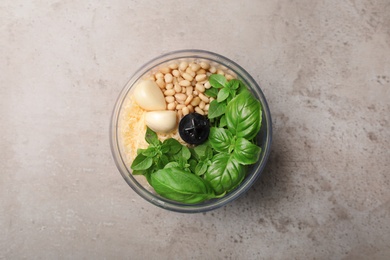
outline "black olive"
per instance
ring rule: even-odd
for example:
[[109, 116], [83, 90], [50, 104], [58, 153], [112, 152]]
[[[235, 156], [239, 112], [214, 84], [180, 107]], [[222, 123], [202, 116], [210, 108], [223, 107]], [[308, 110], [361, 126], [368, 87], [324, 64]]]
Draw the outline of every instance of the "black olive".
[[190, 113], [185, 116], [180, 120], [179, 127], [179, 133], [181, 138], [186, 142], [190, 144], [198, 145], [206, 141], [209, 135], [210, 129], [210, 125], [208, 119], [204, 116], [200, 114], [196, 113]]

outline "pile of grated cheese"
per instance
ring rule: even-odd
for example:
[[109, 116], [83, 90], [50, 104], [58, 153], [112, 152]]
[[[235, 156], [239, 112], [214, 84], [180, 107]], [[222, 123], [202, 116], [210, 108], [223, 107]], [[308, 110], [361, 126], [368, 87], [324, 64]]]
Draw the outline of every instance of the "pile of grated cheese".
[[[144, 149], [148, 147], [148, 144], [145, 140], [145, 135], [147, 128], [145, 122], [145, 115], [147, 111], [141, 108], [135, 101], [132, 95], [128, 95], [124, 101], [120, 114], [118, 125], [119, 133], [119, 143], [121, 147], [122, 156], [129, 169], [131, 164], [137, 155], [137, 149]], [[185, 145], [186, 143], [181, 139], [177, 127], [172, 133], [166, 134], [157, 134], [160, 141], [165, 141], [163, 140], [173, 137], [181, 143]]]
[[146, 148], [148, 145], [145, 139], [146, 126], [144, 121], [145, 113], [147, 112], [137, 105], [131, 96], [130, 98], [126, 98], [122, 108], [119, 122], [120, 144], [122, 144], [123, 151], [126, 163], [131, 163], [137, 155], [137, 148]]

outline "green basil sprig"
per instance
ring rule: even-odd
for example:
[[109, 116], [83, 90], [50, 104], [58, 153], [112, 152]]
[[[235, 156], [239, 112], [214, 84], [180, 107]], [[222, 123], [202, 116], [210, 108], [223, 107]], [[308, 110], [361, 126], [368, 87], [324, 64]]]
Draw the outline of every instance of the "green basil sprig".
[[210, 103], [210, 109], [219, 109], [222, 105], [226, 105], [223, 116], [215, 111], [213, 112], [221, 117], [214, 122], [214, 127], [210, 128], [209, 141], [212, 148], [219, 153], [211, 159], [211, 164], [203, 177], [210, 182], [217, 195], [231, 190], [241, 183], [244, 178], [245, 174], [244, 166], [254, 164], [258, 160], [261, 150], [261, 148], [255, 144], [253, 140], [259, 132], [261, 125], [261, 119], [262, 115], [260, 102], [250, 93], [240, 80], [225, 81], [221, 79], [222, 75], [210, 75], [210, 82], [214, 89], [219, 89], [217, 94], [212, 93], [217, 99], [213, 101], [216, 105], [213, 107]]
[[202, 177], [211, 163], [211, 159], [213, 156], [213, 151], [210, 145], [206, 143], [190, 149], [186, 146], [179, 143], [176, 139], [170, 138], [162, 142], [158, 138], [157, 134], [148, 127], [144, 138], [149, 145], [147, 149], [139, 149], [138, 153], [131, 166], [134, 175], [144, 175], [157, 193], [163, 197], [179, 202], [191, 204], [218, 197], [208, 182]]
[[137, 156], [132, 163], [131, 167], [134, 175], [145, 175], [149, 181], [150, 174], [156, 171], [165, 167], [165, 165], [172, 161], [177, 161], [183, 164], [185, 164], [184, 160], [177, 159], [183, 157], [188, 158], [188, 153], [191, 157], [191, 155], [188, 148], [179, 143], [176, 139], [172, 138], [167, 139], [163, 142], [159, 141], [157, 134], [149, 128], [146, 129], [145, 139], [149, 145], [147, 149], [139, 149], [137, 152]]
[[239, 80], [233, 79], [229, 81], [222, 75], [217, 74], [213, 74], [209, 76], [209, 80], [211, 87], [210, 89], [206, 90], [205, 94], [210, 97], [216, 98], [210, 104], [208, 114], [208, 119], [217, 119], [224, 116], [226, 109], [228, 103], [239, 93], [244, 89], [246, 89], [245, 85]]

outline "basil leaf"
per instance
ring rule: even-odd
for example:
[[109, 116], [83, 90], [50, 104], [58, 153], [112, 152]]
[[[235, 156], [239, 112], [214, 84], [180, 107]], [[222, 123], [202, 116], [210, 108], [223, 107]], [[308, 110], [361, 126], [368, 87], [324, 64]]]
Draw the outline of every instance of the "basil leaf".
[[157, 145], [155, 146], [159, 145], [160, 142], [158, 138], [156, 133], [148, 127], [147, 128], [145, 136], [145, 139], [148, 144]]
[[179, 168], [182, 168], [180, 169], [191, 171], [190, 166], [191, 166], [188, 162], [192, 155], [190, 150], [188, 147], [184, 146], [182, 146], [181, 150], [177, 153], [172, 156], [170, 156], [170, 161], [174, 161], [178, 163], [179, 164]]
[[261, 148], [245, 139], [246, 138], [237, 138], [236, 142], [235, 143], [233, 155], [236, 160], [241, 164], [246, 165], [255, 164], [258, 159], [261, 149]]
[[157, 149], [159, 149], [160, 154], [165, 154], [169, 152], [170, 148], [170, 147], [166, 145], [162, 145], [162, 144], [158, 146], [157, 145]]
[[209, 119], [216, 118], [224, 114], [226, 110], [226, 103], [220, 103], [216, 100], [213, 100], [210, 104], [208, 113], [208, 117]]
[[158, 158], [157, 159], [157, 163], [156, 163], [158, 167], [158, 169], [164, 168], [170, 161], [169, 160], [168, 156], [164, 154], [163, 154]]
[[198, 163], [195, 159], [191, 158], [188, 162], [190, 166], [189, 165], [189, 169], [191, 170], [191, 172], [195, 173], [195, 170]]
[[241, 183], [245, 176], [245, 171], [244, 166], [240, 164], [230, 155], [226, 153], [219, 153], [211, 160], [211, 164], [208, 169], [204, 176], [204, 179], [209, 182], [212, 187], [217, 194], [221, 194], [229, 191], [234, 188]]
[[179, 168], [184, 169], [182, 170], [186, 170], [187, 167], [188, 169], [190, 165], [188, 164], [186, 159], [182, 157], [180, 157], [177, 159], [178, 165], [179, 163]]
[[229, 149], [232, 143], [233, 136], [232, 135], [227, 129], [221, 128], [212, 127], [210, 130], [209, 137], [209, 141], [213, 149], [219, 152], [227, 152]]
[[170, 163], [166, 164], [164, 168], [168, 168], [179, 167], [179, 163], [177, 162], [168, 162]]
[[153, 158], [142, 155], [144, 154], [139, 154], [134, 160], [132, 163], [131, 168], [133, 170], [146, 170], [152, 166], [153, 162]]
[[157, 156], [158, 152], [158, 151], [155, 147], [151, 146], [149, 146], [149, 147], [141, 152], [144, 156], [150, 157], [154, 157]]
[[216, 197], [212, 189], [208, 183], [198, 176], [178, 168], [173, 167], [162, 169], [157, 171], [151, 175], [151, 185], [157, 193], [163, 197], [180, 202], [191, 204], [197, 203]]
[[133, 170], [132, 173], [134, 175], [146, 175], [147, 173], [147, 171], [143, 170]]
[[[180, 142], [173, 138], [169, 138], [165, 140], [164, 140], [162, 144], [162, 149], [166, 149], [167, 150], [166, 153], [168, 153], [172, 155], [177, 153], [178, 152], [179, 152], [182, 147], [182, 143], [181, 145]], [[164, 154], [164, 151], [163, 152]]]
[[240, 82], [242, 85], [242, 82], [241, 81], [236, 79], [234, 79], [230, 80], [226, 85], [226, 89], [227, 88], [234, 90], [238, 89], [240, 85]]
[[227, 106], [226, 111], [226, 116], [227, 126], [230, 131], [236, 136], [245, 138], [249, 140], [254, 138], [260, 130], [261, 122], [261, 106], [259, 101], [255, 98], [254, 98], [250, 92], [243, 92], [235, 97]]
[[213, 74], [209, 76], [209, 79], [210, 85], [216, 88], [220, 88], [224, 87], [227, 82], [226, 78], [222, 75], [218, 74]]
[[206, 150], [205, 155], [202, 159], [203, 159], [207, 160], [206, 159], [210, 160], [213, 156], [214, 155], [213, 150], [211, 147], [212, 146], [208, 146]]
[[222, 115], [219, 122], [219, 127], [221, 127], [221, 128], [226, 126], [227, 125], [226, 120], [226, 115]]
[[179, 153], [182, 158], [186, 161], [191, 158], [191, 152], [189, 148], [188, 150], [188, 147], [183, 145], [181, 148], [181, 151]]
[[207, 149], [210, 145], [208, 141], [205, 142], [205, 143], [198, 145], [193, 148], [192, 149], [194, 158], [197, 160], [199, 160], [203, 157], [205, 156], [206, 152]]
[[205, 95], [206, 95], [210, 97], [216, 98], [218, 94], [218, 89], [213, 87], [209, 88], [211, 89], [206, 89], [205, 91]]
[[208, 165], [207, 161], [200, 161], [197, 165], [195, 169], [195, 174], [199, 176], [203, 175], [207, 170], [208, 166]]
[[217, 102], [219, 102], [219, 103], [225, 100], [229, 97], [230, 93], [228, 88], [222, 88], [218, 93], [217, 98]]

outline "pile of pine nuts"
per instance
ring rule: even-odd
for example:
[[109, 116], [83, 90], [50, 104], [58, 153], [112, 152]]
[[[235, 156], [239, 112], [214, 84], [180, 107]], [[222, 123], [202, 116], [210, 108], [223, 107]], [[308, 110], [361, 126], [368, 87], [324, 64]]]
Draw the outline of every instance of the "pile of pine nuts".
[[215, 99], [206, 95], [205, 96], [205, 91], [211, 87], [208, 78], [211, 74], [220, 74], [225, 76], [227, 80], [230, 80], [236, 78], [235, 74], [226, 67], [221, 65], [214, 64], [204, 61], [179, 61], [175, 62], [172, 62], [160, 68], [150, 76], [150, 79], [155, 81], [162, 91], [164, 95], [167, 105], [167, 110], [176, 111], [179, 119], [184, 116], [190, 113], [196, 112], [202, 115], [207, 115], [208, 113], [210, 102]]

